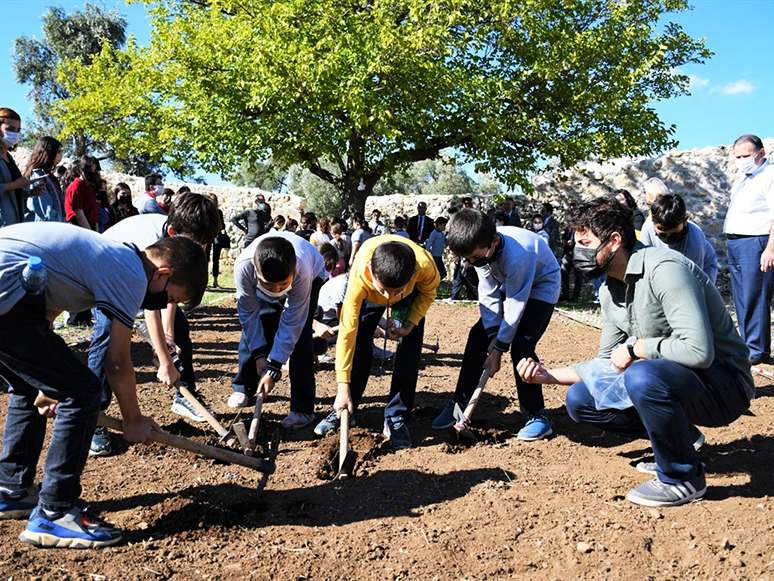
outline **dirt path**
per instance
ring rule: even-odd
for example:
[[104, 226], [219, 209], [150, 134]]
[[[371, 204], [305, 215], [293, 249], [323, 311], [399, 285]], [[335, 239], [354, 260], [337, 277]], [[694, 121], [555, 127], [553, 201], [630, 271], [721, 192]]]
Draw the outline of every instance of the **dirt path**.
[[[146, 579], [415, 580], [568, 579], [774, 579], [774, 482], [774, 420], [772, 380], [757, 377], [758, 395], [749, 413], [728, 428], [706, 429], [707, 442], [700, 454], [707, 467], [709, 491], [703, 500], [673, 509], [648, 509], [628, 503], [625, 492], [649, 478], [633, 468], [651, 453], [646, 441], [629, 442], [575, 425], [564, 411], [564, 388], [545, 387], [546, 402], [556, 435], [546, 442], [523, 443], [514, 435], [523, 426], [510, 369], [489, 380], [472, 425], [489, 440], [472, 446], [462, 445], [451, 433], [430, 430], [431, 421], [448, 401], [456, 381], [467, 332], [478, 316], [475, 307], [439, 303], [430, 308], [426, 337], [440, 341], [438, 355], [425, 351], [411, 431], [415, 448], [392, 454], [381, 436], [382, 412], [390, 374], [373, 379], [366, 393], [351, 446], [360, 454], [354, 479], [332, 482], [330, 461], [338, 438], [317, 439], [310, 428], [284, 435], [276, 470], [260, 500], [254, 495], [259, 473], [158, 446], [128, 446], [117, 434], [113, 440], [118, 455], [89, 459], [83, 479], [83, 498], [127, 532], [128, 542], [116, 548], [85, 551], [37, 550], [17, 540], [24, 521], [0, 521], [0, 579]], [[225, 404], [235, 370], [239, 330], [233, 300], [197, 311], [191, 318], [200, 386], [225, 423], [234, 417]], [[171, 396], [155, 380], [148, 347], [136, 337], [133, 352], [137, 364], [141, 406], [169, 431], [215, 445], [218, 439], [204, 424], [195, 426], [170, 413]], [[599, 335], [596, 330], [555, 315], [538, 353], [548, 367], [593, 357]], [[263, 444], [288, 410], [288, 385], [284, 380], [265, 407], [261, 433]], [[329, 411], [336, 390], [332, 365], [324, 365], [317, 375], [319, 419]], [[5, 422], [7, 394], [0, 395], [0, 421]]]

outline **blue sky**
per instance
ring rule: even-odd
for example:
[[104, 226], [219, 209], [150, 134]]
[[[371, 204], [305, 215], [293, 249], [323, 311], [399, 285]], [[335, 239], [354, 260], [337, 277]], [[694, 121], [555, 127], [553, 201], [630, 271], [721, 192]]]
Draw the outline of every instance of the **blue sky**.
[[[676, 136], [681, 150], [732, 143], [740, 134], [754, 133], [763, 138], [774, 136], [774, 116], [771, 111], [774, 100], [774, 74], [766, 51], [774, 21], [774, 0], [693, 0], [694, 10], [670, 16], [693, 38], [706, 37], [708, 48], [715, 54], [705, 65], [687, 65], [682, 71], [692, 78], [691, 96], [653, 104], [663, 121], [677, 126]], [[0, 0], [6, 25], [5, 33], [0, 36], [0, 69], [6, 76], [1, 105], [11, 107], [24, 116], [29, 113], [29, 105], [25, 97], [27, 89], [13, 82], [11, 53], [14, 39], [19, 36], [42, 38], [40, 17], [49, 5], [61, 6], [68, 12], [84, 6], [84, 0]], [[121, 2], [104, 2], [107, 8], [117, 7], [128, 20], [128, 32], [135, 35], [141, 45], [147, 45], [150, 31], [145, 4], [137, 3], [128, 6]], [[222, 183], [218, 176], [206, 175], [208, 183]]]

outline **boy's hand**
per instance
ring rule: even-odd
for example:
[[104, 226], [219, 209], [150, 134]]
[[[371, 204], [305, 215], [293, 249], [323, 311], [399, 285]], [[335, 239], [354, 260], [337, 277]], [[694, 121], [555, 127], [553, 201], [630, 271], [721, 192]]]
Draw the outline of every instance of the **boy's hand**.
[[336, 398], [334, 402], [334, 409], [337, 413], [337, 417], [341, 417], [341, 411], [346, 408], [352, 416], [354, 413], [354, 408], [351, 396], [350, 387], [349, 383], [338, 383], [338, 390]]
[[147, 444], [151, 443], [152, 439], [152, 431], [163, 431], [159, 425], [151, 418], [141, 415], [131, 420], [123, 419], [123, 436], [126, 441]]
[[414, 328], [415, 326], [414, 324], [410, 322], [406, 322], [403, 326], [401, 326], [398, 333], [399, 337], [404, 337], [408, 335]]
[[38, 408], [38, 412], [42, 415], [48, 418], [53, 418], [56, 414], [56, 407], [58, 402], [46, 396], [40, 391], [34, 403], [34, 405]]
[[534, 384], [551, 383], [550, 379], [553, 379], [542, 366], [531, 358], [525, 358], [520, 360], [517, 366], [517, 371], [523, 380], [528, 383]]
[[166, 358], [166, 360], [159, 362], [159, 366], [157, 374], [157, 378], [163, 383], [168, 386], [174, 386], [175, 384], [181, 377], [179, 372], [170, 358]]
[[260, 380], [257, 388], [257, 392], [263, 394], [264, 402], [271, 391], [274, 389], [275, 383], [274, 379], [268, 374], [264, 373]]
[[494, 348], [497, 338], [493, 337], [487, 350], [488, 356], [483, 365], [482, 368], [489, 368], [490, 373], [490, 377], [492, 377], [500, 370], [502, 353]]

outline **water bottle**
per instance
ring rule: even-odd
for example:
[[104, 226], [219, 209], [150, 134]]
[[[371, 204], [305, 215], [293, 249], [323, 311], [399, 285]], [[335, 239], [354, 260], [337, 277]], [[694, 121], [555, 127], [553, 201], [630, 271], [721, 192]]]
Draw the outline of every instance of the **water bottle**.
[[30, 256], [22, 274], [22, 286], [28, 295], [40, 296], [45, 294], [47, 279], [47, 273], [41, 258], [36, 256]]

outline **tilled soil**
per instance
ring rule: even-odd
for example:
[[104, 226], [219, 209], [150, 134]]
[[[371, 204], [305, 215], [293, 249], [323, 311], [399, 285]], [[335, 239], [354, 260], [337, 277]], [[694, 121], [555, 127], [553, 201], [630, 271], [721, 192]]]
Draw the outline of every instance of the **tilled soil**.
[[[468, 330], [477, 319], [476, 307], [436, 303], [429, 311], [425, 341], [441, 343], [437, 354], [425, 350], [413, 417], [409, 424], [415, 447], [394, 454], [381, 435], [384, 405], [391, 376], [391, 363], [381, 378], [376, 367], [350, 439], [358, 460], [348, 480], [332, 480], [338, 469], [338, 434], [321, 440], [308, 428], [282, 435], [277, 467], [260, 499], [254, 492], [262, 474], [248, 468], [222, 463], [169, 447], [129, 445], [115, 433], [113, 456], [89, 459], [83, 478], [83, 499], [126, 532], [126, 543], [105, 550], [39, 550], [17, 540], [25, 521], [0, 521], [0, 579], [148, 579], [415, 580], [554, 579], [774, 579], [774, 485], [771, 475], [774, 459], [773, 380], [757, 377], [758, 395], [749, 412], [729, 427], [703, 429], [708, 439], [700, 454], [707, 467], [708, 491], [704, 499], [671, 509], [647, 509], [625, 501], [626, 491], [650, 478], [634, 469], [638, 461], [652, 459], [648, 441], [628, 441], [574, 424], [564, 409], [564, 387], [546, 386], [544, 395], [556, 435], [545, 441], [526, 443], [515, 438], [526, 419], [520, 414], [510, 364], [488, 382], [470, 427], [476, 439], [461, 438], [452, 430], [435, 432], [429, 425], [448, 401], [456, 381]], [[236, 369], [239, 326], [232, 300], [195, 311], [190, 317], [200, 389], [226, 426], [236, 415], [225, 404]], [[207, 424], [193, 424], [169, 412], [172, 395], [156, 381], [149, 348], [137, 337], [133, 346], [141, 407], [169, 432], [217, 446], [219, 438]], [[591, 358], [595, 354], [599, 331], [556, 314], [537, 352], [549, 368]], [[271, 435], [289, 409], [288, 384], [284, 379], [264, 407], [258, 451], [266, 456]], [[332, 364], [323, 364], [317, 373], [318, 421], [329, 412], [337, 389]], [[7, 395], [1, 394], [0, 419], [4, 423]], [[240, 420], [248, 420], [252, 410], [244, 410]], [[85, 345], [74, 347], [85, 358]], [[108, 412], [118, 415], [115, 403]]]

